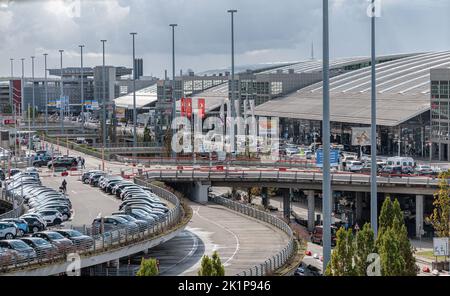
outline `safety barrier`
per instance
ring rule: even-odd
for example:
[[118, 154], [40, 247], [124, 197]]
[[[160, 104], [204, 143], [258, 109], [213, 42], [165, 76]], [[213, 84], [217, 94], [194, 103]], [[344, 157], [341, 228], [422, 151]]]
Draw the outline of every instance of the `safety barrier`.
[[254, 266], [236, 275], [239, 276], [260, 276], [269, 275], [276, 270], [284, 266], [295, 253], [295, 245], [293, 231], [284, 221], [276, 217], [265, 212], [243, 204], [218, 196], [212, 197], [212, 201], [218, 204], [226, 207], [232, 210], [251, 217], [269, 224], [281, 230], [289, 236], [289, 243], [280, 251], [260, 264]]
[[22, 215], [23, 213], [23, 205], [24, 203], [23, 198], [19, 197], [20, 196], [15, 197], [11, 197], [6, 195], [4, 197], [3, 193], [1, 199], [3, 200], [10, 203], [14, 207], [15, 204], [16, 206], [14, 209], [10, 211], [0, 215], [0, 219], [16, 218]]
[[75, 252], [84, 257], [91, 257], [107, 253], [122, 247], [141, 244], [156, 238], [170, 230], [181, 222], [184, 215], [184, 211], [178, 198], [172, 193], [160, 187], [138, 180], [137, 184], [144, 184], [152, 190], [155, 194], [173, 204], [173, 208], [169, 210], [166, 214], [152, 223], [141, 224], [136, 228], [117, 228], [103, 233], [95, 228], [86, 226], [74, 228], [89, 237], [74, 244], [54, 244], [56, 248], [41, 250], [37, 250], [33, 253], [23, 254], [19, 254], [12, 252], [8, 252], [0, 255], [0, 272], [7, 273], [20, 269], [34, 268], [35, 269], [43, 265], [62, 264], [66, 261], [67, 256]]

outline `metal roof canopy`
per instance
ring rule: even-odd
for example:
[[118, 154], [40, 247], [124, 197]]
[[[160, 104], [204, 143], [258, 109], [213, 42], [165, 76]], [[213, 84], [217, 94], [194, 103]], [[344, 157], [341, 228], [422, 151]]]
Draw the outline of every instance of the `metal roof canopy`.
[[[417, 116], [430, 110], [430, 101], [426, 96], [418, 94], [416, 95], [406, 95], [378, 94], [377, 99], [377, 125], [393, 127], [397, 126]], [[311, 93], [306, 95], [303, 93], [298, 93], [286, 97], [273, 100], [256, 107], [255, 114], [259, 116], [274, 116], [284, 118], [291, 118], [322, 121], [322, 93]], [[358, 124], [365, 124], [370, 125], [371, 121], [370, 102], [370, 94], [353, 94], [349, 93], [339, 94], [333, 93], [330, 98], [331, 108], [331, 121]]]

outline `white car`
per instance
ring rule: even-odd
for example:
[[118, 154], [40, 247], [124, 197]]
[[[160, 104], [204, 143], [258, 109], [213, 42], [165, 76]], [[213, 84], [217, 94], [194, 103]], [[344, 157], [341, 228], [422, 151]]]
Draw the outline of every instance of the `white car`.
[[59, 211], [55, 210], [44, 210], [38, 212], [43, 218], [47, 224], [48, 225], [58, 225], [62, 223], [64, 219], [63, 218], [62, 214]]
[[346, 169], [351, 172], [358, 172], [362, 170], [363, 166], [364, 166], [362, 162], [358, 161], [350, 161], [346, 162]]
[[17, 235], [17, 226], [13, 223], [0, 222], [0, 238], [9, 239], [14, 239]]

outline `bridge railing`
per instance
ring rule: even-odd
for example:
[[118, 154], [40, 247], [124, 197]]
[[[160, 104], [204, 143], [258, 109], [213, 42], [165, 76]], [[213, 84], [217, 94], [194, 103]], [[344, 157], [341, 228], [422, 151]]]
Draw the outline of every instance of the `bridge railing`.
[[254, 208], [219, 196], [214, 196], [212, 201], [244, 215], [249, 216], [269, 224], [281, 230], [288, 235], [289, 241], [285, 247], [277, 253], [259, 264], [236, 275], [240, 276], [261, 276], [268, 275], [285, 265], [290, 258], [295, 254], [295, 245], [293, 231], [283, 220], [263, 211]]
[[8, 195], [7, 195], [5, 190], [2, 190], [1, 199], [9, 203], [13, 206], [12, 210], [0, 215], [0, 219], [16, 218], [22, 215], [23, 213], [23, 207], [24, 201], [22, 197], [18, 196], [13, 197]]
[[164, 189], [142, 181], [136, 180], [138, 184], [146, 186], [152, 189], [155, 194], [174, 205], [165, 215], [154, 223], [147, 223], [136, 228], [124, 227], [126, 228], [117, 228], [103, 233], [97, 228], [84, 226], [82, 227], [73, 228], [90, 237], [77, 242], [73, 245], [54, 245], [54, 249], [36, 250], [36, 254], [28, 253], [28, 254], [12, 252], [8, 252], [0, 254], [0, 272], [7, 273], [18, 269], [37, 268], [41, 265], [48, 265], [65, 262], [71, 254], [76, 253], [84, 257], [89, 257], [108, 252], [124, 246], [137, 244], [145, 242], [164, 234], [175, 226], [179, 224], [184, 215], [184, 211], [178, 198], [172, 193]]
[[[321, 171], [301, 170], [280, 170], [264, 168], [256, 169], [232, 169], [212, 167], [181, 167], [179, 168], [149, 169], [143, 170], [148, 178], [167, 179], [174, 178], [172, 179], [191, 180], [195, 179], [202, 180], [223, 180], [240, 179], [250, 181], [263, 181], [272, 180], [276, 182], [316, 181], [320, 182], [324, 179]], [[404, 177], [390, 177], [392, 176], [383, 177], [379, 176], [376, 181], [380, 184], [430, 186], [437, 186], [440, 179], [425, 177], [416, 177], [412, 176]], [[364, 184], [370, 184], [371, 180], [370, 175], [355, 174], [344, 172], [336, 172], [331, 174], [331, 180], [333, 183]]]

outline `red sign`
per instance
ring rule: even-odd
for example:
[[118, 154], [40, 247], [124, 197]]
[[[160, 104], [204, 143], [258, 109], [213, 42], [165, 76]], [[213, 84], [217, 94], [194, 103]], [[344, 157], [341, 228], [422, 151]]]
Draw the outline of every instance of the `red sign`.
[[185, 99], [186, 101], [186, 111], [187, 115], [186, 115], [190, 120], [192, 116], [192, 98], [187, 98]]
[[17, 110], [21, 110], [22, 94], [22, 87], [21, 80], [13, 80], [12, 83], [12, 95], [13, 101], [15, 105]]
[[185, 98], [181, 98], [181, 116], [184, 117], [186, 113], [186, 100]]
[[201, 119], [203, 119], [205, 116], [205, 99], [203, 98], [199, 99], [198, 100], [198, 114]]
[[5, 119], [4, 121], [4, 125], [14, 125], [15, 123], [14, 119]]

